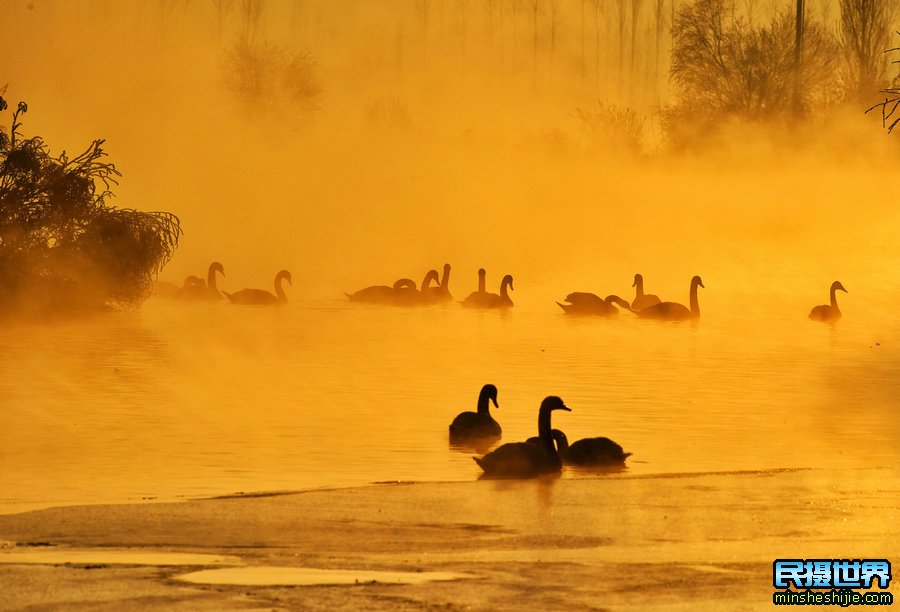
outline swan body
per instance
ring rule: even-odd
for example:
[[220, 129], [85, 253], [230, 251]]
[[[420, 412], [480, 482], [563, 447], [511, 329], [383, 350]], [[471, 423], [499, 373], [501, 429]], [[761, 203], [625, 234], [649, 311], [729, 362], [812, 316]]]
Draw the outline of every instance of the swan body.
[[406, 283], [411, 283], [414, 289], [415, 283], [409, 279], [398, 279], [393, 286], [381, 285], [371, 286], [360, 290], [352, 294], [345, 294], [351, 302], [360, 303], [372, 303], [381, 304], [388, 303], [391, 299], [395, 291], [406, 285]]
[[603, 316], [605, 317], [617, 315], [619, 311], [613, 304], [617, 304], [628, 311], [632, 310], [631, 305], [623, 299], [614, 295], [610, 295], [605, 298], [601, 298], [595, 294], [583, 292], [572, 292], [566, 298], [567, 304], [556, 302], [565, 313], [571, 315], [596, 316]]
[[643, 278], [641, 274], [635, 274], [634, 281], [632, 286], [636, 288], [636, 296], [631, 305], [631, 309], [637, 311], [662, 302], [659, 297], [653, 294], [645, 294], [643, 288]]
[[477, 412], [463, 412], [456, 416], [449, 427], [450, 444], [458, 444], [486, 438], [499, 438], [502, 434], [501, 426], [490, 414], [489, 405], [492, 400], [495, 407], [499, 408], [497, 401], [497, 387], [492, 384], [487, 384], [482, 387], [479, 396], [477, 406]]
[[819, 305], [814, 307], [809, 314], [808, 317], [812, 320], [824, 322], [831, 322], [836, 321], [841, 318], [842, 314], [838, 306], [836, 296], [836, 291], [848, 292], [839, 281], [834, 281], [831, 286], [830, 291], [830, 305]]
[[640, 318], [646, 318], [664, 320], [679, 320], [698, 319], [700, 316], [700, 311], [697, 293], [698, 287], [704, 287], [700, 276], [693, 276], [690, 287], [690, 309], [681, 304], [673, 302], [662, 302], [642, 309], [636, 312]]
[[189, 276], [185, 281], [184, 285], [179, 291], [177, 297], [181, 299], [203, 301], [201, 300], [212, 301], [222, 299], [222, 296], [217, 286], [217, 278], [216, 274], [221, 273], [224, 277], [224, 268], [220, 262], [215, 261], [211, 263], [208, 269], [207, 282], [205, 283], [199, 278], [195, 276]]
[[571, 411], [558, 396], [547, 396], [540, 406], [538, 419], [539, 439], [538, 443], [521, 442], [504, 444], [482, 457], [474, 459], [484, 472], [484, 476], [498, 478], [528, 478], [561, 471], [562, 462], [554, 444], [551, 428], [551, 415], [554, 410]]
[[505, 275], [502, 280], [499, 294], [495, 294], [482, 291], [475, 292], [469, 295], [462, 303], [464, 307], [491, 309], [495, 309], [508, 308], [514, 305], [508, 294], [508, 290], [513, 290], [513, 277], [510, 275]]
[[244, 289], [232, 294], [223, 291], [232, 304], [247, 305], [271, 305], [286, 304], [288, 300], [282, 286], [282, 281], [285, 280], [292, 285], [292, 281], [290, 272], [286, 270], [281, 270], [276, 275], [274, 281], [275, 294], [259, 289]]

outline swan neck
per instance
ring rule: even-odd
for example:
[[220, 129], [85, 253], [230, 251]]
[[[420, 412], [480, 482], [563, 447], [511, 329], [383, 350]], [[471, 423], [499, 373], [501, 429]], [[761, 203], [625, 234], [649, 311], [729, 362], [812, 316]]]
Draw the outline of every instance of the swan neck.
[[698, 283], [692, 283], [690, 293], [690, 309], [692, 316], [699, 317], [700, 313], [698, 297]]
[[283, 276], [279, 274], [275, 280], [275, 292], [277, 297], [279, 301], [286, 301], [287, 298], [282, 286]]
[[450, 270], [449, 268], [445, 268], [442, 277], [440, 281], [440, 288], [447, 288], [449, 282]]
[[207, 285], [210, 290], [215, 291], [217, 290], [216, 277], [216, 270], [213, 266], [209, 268], [208, 273]]
[[490, 401], [489, 397], [487, 393], [482, 392], [479, 396], [478, 400], [477, 409], [477, 413], [480, 415], [489, 415], [489, 405]]
[[636, 295], [636, 299], [640, 299], [644, 295], [643, 286], [643, 282], [642, 278], [635, 279]]
[[486, 293], [486, 274], [482, 272], [479, 272], [478, 279], [478, 293]]
[[838, 309], [836, 294], [836, 287], [832, 286], [830, 290], [830, 303], [832, 308], [837, 309]]
[[508, 287], [510, 283], [509, 279], [505, 278], [502, 283], [501, 285], [500, 294], [503, 298], [508, 298]]
[[552, 454], [557, 454], [557, 451], [554, 442], [551, 426], [551, 410], [546, 410], [542, 407], [539, 413], [538, 423], [539, 437], [542, 445]]

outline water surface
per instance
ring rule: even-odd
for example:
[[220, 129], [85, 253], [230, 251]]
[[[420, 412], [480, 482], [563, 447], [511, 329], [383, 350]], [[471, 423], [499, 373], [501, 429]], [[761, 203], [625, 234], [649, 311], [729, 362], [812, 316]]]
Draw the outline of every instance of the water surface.
[[[822, 302], [828, 283], [811, 298], [783, 289], [750, 290], [740, 275], [724, 276], [711, 264], [700, 296], [703, 317], [698, 324], [641, 321], [626, 313], [613, 320], [570, 319], [551, 302], [573, 289], [593, 289], [525, 279], [517, 285], [516, 308], [506, 313], [469, 311], [455, 304], [423, 309], [356, 307], [339, 298], [296, 298], [286, 307], [272, 309], [150, 300], [139, 313], [108, 314], [83, 322], [8, 325], [0, 331], [0, 462], [3, 466], [2, 511], [49, 505], [193, 497], [243, 492], [343, 486], [382, 481], [451, 481], [476, 479], [480, 472], [469, 453], [448, 448], [447, 425], [458, 412], [473, 408], [482, 383], [497, 384], [505, 442], [535, 435], [537, 406], [546, 394], [559, 394], [574, 410], [553, 418], [570, 439], [599, 435], [611, 437], [632, 452], [625, 475], [806, 468], [895, 466], [900, 458], [895, 398], [900, 397], [900, 334], [890, 314], [897, 291], [875, 291], [879, 277], [844, 280], [851, 293], [841, 297], [846, 317], [833, 327], [807, 321], [808, 306]], [[628, 278], [618, 292], [628, 296]], [[671, 298], [687, 302], [673, 288]]]

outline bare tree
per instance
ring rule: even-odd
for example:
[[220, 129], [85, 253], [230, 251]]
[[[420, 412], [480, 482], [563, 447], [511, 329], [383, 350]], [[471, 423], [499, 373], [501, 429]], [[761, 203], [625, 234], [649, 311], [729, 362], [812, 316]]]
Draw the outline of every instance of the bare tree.
[[548, 31], [549, 29], [549, 52], [550, 70], [553, 71], [554, 58], [556, 50], [560, 13], [559, 8], [559, 0], [547, 0], [548, 4], [549, 16]]
[[[673, 29], [673, 53], [671, 77], [679, 96], [678, 104], [668, 111], [666, 119], [670, 133], [682, 123], [714, 123], [728, 116], [749, 120], [787, 120], [793, 109], [794, 78], [795, 16], [789, 11], [782, 11], [767, 25], [751, 29], [739, 16], [733, 23], [726, 21], [724, 0], [698, 0], [679, 9]], [[839, 96], [839, 80], [834, 67], [839, 57], [837, 42], [822, 24], [808, 20], [804, 26], [800, 78], [800, 102], [803, 108], [823, 108]]]
[[[884, 101], [874, 105], [866, 110], [866, 114], [877, 108], [881, 108], [883, 126], [891, 133], [900, 121], [900, 113], [897, 112], [900, 107], [900, 86], [896, 86], [900, 78], [900, 74], [894, 80], [894, 86], [882, 89], [882, 92], [887, 96]], [[890, 53], [900, 51], [900, 46], [895, 48], [887, 49], [884, 53]], [[900, 63], [900, 60], [894, 60], [893, 64]]]
[[630, 66], [628, 78], [629, 84], [629, 97], [633, 97], [633, 92], [635, 77], [635, 64], [637, 40], [637, 33], [641, 7], [643, 0], [631, 0], [631, 43]]
[[884, 55], [884, 49], [888, 47], [890, 34], [889, 19], [889, 0], [840, 0], [841, 17], [840, 24], [840, 37], [846, 68], [846, 86], [848, 96], [857, 99], [864, 99], [876, 91], [884, 87], [887, 65]]
[[581, 18], [580, 22], [581, 30], [581, 71], [582, 81], [584, 81], [586, 74], [585, 38], [585, 12], [587, 0], [581, 0]]
[[264, 0], [240, 0], [240, 14], [244, 24], [244, 37], [246, 41], [254, 41], [265, 7]]
[[219, 43], [221, 43], [224, 23], [225, 18], [229, 15], [233, 8], [234, 4], [234, 0], [212, 0], [213, 5], [216, 10], [217, 18], [217, 34]]
[[540, 5], [540, 0], [530, 0], [532, 10], [533, 30], [533, 86], [535, 90], [537, 87], [537, 71], [538, 49], [538, 17]]

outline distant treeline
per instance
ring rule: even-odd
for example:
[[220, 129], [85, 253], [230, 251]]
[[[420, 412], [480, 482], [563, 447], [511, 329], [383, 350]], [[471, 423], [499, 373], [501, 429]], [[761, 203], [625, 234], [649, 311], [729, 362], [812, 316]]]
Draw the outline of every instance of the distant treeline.
[[[802, 0], [424, 0], [333, 4], [316, 0], [287, 4], [273, 0], [216, 0], [212, 7], [219, 37], [229, 31], [241, 41], [230, 53], [232, 90], [252, 100], [254, 87], [264, 92], [271, 90], [264, 80], [247, 78], [263, 72], [264, 59], [275, 55], [264, 41], [274, 35], [308, 41], [332, 40], [330, 47], [313, 48], [313, 54], [349, 53], [337, 45], [366, 50], [357, 60], [373, 74], [457, 78], [475, 74], [492, 80], [529, 82], [535, 92], [560, 89], [600, 102], [575, 111], [584, 133], [599, 145], [636, 150], [646, 117], [661, 118], [664, 139], [676, 149], [693, 145], [717, 126], [734, 120], [782, 124], [823, 118], [834, 108], [847, 105], [861, 112], [878, 101], [881, 90], [891, 93], [890, 56], [886, 54], [898, 15], [898, 0], [829, 0], [813, 3]], [[320, 91], [309, 60], [300, 55], [284, 73], [303, 85], [294, 96], [305, 105]], [[347, 39], [365, 13], [375, 23], [355, 45]]]
[[[112, 207], [108, 202], [113, 195], [110, 189], [121, 175], [112, 164], [104, 161], [103, 140], [95, 140], [80, 154], [70, 158], [65, 152], [53, 157], [41, 137], [24, 138], [21, 133], [21, 118], [28, 106], [21, 101], [12, 113], [11, 130], [0, 126], [0, 313], [61, 314], [112, 306], [131, 306], [140, 302], [150, 294], [152, 278], [173, 255], [181, 232], [178, 218], [169, 212], [148, 212]], [[0, 91], [0, 112], [8, 111], [4, 86]]]

